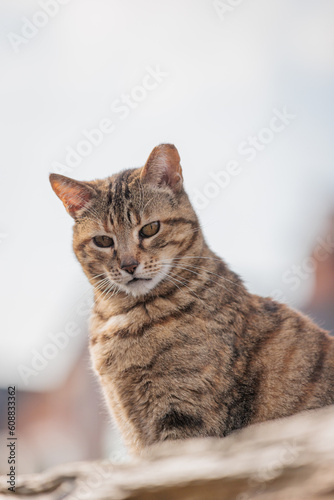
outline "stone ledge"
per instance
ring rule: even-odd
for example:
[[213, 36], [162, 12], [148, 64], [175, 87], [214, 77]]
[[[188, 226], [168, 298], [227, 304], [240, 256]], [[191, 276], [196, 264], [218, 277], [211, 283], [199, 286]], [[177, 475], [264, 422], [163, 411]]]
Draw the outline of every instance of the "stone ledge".
[[[261, 500], [325, 500], [334, 499], [334, 406], [324, 409], [300, 414], [283, 420], [252, 426], [224, 439], [208, 439], [166, 443], [153, 448], [145, 456], [125, 464], [113, 464], [107, 461], [86, 462], [65, 464], [39, 474], [23, 475], [17, 478], [15, 495], [23, 500], [34, 498], [41, 500], [129, 500], [232, 500], [249, 500], [255, 498]], [[5, 499], [14, 494], [7, 491], [6, 479], [3, 475], [0, 479], [0, 491]]]

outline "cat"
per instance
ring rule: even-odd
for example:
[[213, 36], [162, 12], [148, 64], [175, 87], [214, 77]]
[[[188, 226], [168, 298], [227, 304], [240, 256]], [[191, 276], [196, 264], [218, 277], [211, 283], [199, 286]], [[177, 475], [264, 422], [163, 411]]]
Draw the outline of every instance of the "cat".
[[334, 339], [305, 316], [276, 301], [249, 293], [238, 276], [228, 268], [224, 261], [210, 250], [204, 239], [198, 219], [184, 189], [179, 153], [173, 145], [163, 144], [153, 149], [144, 167], [126, 170], [103, 180], [84, 182], [74, 180], [58, 174], [50, 174], [50, 181], [53, 189], [75, 221], [73, 239], [74, 252], [94, 289], [95, 300], [90, 322], [90, 352], [109, 407], [121, 431], [126, 445], [135, 453], [140, 453], [148, 447], [160, 441], [210, 436], [222, 437], [251, 424], [288, 416], [304, 410], [317, 408], [334, 403]]

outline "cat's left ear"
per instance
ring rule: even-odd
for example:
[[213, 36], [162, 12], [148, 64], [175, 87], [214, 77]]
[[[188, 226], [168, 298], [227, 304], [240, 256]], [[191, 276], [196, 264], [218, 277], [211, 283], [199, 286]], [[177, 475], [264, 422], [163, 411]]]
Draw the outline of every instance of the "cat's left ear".
[[87, 183], [75, 180], [59, 174], [50, 174], [49, 178], [53, 190], [63, 203], [67, 211], [74, 219], [78, 217], [83, 210], [88, 208], [95, 194], [96, 194], [93, 188]]
[[160, 187], [165, 185], [170, 187], [174, 191], [176, 192], [181, 190], [183, 185], [183, 180], [179, 154], [175, 146], [171, 144], [161, 144], [153, 149], [141, 173], [141, 181], [145, 183], [150, 183]]

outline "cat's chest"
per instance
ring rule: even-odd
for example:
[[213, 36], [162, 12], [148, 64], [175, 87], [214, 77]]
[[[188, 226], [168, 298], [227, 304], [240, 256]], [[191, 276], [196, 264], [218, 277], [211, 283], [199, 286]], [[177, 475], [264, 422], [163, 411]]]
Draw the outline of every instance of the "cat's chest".
[[148, 362], [156, 353], [163, 340], [163, 332], [156, 328], [152, 328], [152, 323], [145, 315], [123, 314], [118, 314], [105, 319], [98, 315], [93, 313], [90, 324], [91, 339], [90, 348], [93, 360], [94, 366], [100, 375], [121, 372], [125, 372], [133, 366], [146, 366]]

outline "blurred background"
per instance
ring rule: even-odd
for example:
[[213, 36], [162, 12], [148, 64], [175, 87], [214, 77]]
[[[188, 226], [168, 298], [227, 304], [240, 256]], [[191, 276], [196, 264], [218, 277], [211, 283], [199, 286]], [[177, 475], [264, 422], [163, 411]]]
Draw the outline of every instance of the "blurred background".
[[2, 0], [0, 4], [1, 123], [0, 242], [1, 288], [0, 439], [0, 472], [7, 472], [7, 452], [3, 444], [7, 435], [7, 386], [17, 386], [18, 472], [38, 471], [61, 462], [102, 457], [123, 460], [126, 456], [117, 432], [109, 418], [91, 367], [87, 347], [87, 323], [92, 298], [90, 289], [71, 248], [72, 221], [49, 186], [48, 173], [57, 172], [81, 180], [105, 177], [125, 168], [143, 165], [153, 147], [162, 142], [175, 143], [181, 156], [186, 188], [197, 210], [209, 245], [241, 275], [251, 292], [271, 296], [309, 313], [322, 326], [334, 332], [334, 4], [332, 0], [127, 0]]

